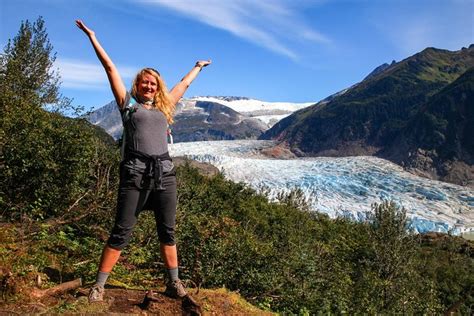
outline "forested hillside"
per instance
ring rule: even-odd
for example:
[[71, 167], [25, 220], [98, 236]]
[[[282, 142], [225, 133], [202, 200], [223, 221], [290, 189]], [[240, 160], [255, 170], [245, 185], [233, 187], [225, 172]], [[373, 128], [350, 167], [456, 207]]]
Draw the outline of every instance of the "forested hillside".
[[457, 79], [433, 96], [429, 100], [407, 124], [405, 129], [401, 131], [393, 143], [380, 155], [419, 172], [424, 172], [434, 177], [438, 174], [441, 179], [465, 185], [474, 185], [474, 127], [474, 79], [474, 66]]

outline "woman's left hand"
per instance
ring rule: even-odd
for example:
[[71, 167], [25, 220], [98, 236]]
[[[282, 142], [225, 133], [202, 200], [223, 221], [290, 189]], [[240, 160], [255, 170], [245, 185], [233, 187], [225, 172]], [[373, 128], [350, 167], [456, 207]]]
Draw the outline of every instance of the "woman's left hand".
[[207, 60], [201, 60], [196, 62], [196, 66], [202, 68], [207, 66], [211, 64], [213, 62], [210, 59], [209, 60], [205, 61]]

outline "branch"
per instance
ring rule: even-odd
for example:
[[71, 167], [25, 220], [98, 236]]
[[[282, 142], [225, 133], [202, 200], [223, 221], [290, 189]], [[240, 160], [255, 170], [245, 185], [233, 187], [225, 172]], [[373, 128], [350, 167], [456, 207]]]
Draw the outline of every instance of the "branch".
[[62, 283], [58, 285], [48, 289], [43, 290], [37, 289], [33, 289], [31, 295], [36, 298], [41, 298], [45, 296], [53, 296], [59, 294], [61, 294], [70, 290], [76, 289], [82, 286], [82, 282], [81, 278], [79, 278], [72, 281]]
[[89, 192], [88, 190], [87, 192], [74, 202], [69, 208], [66, 212], [67, 213], [75, 206], [77, 205], [79, 201], [83, 199]]

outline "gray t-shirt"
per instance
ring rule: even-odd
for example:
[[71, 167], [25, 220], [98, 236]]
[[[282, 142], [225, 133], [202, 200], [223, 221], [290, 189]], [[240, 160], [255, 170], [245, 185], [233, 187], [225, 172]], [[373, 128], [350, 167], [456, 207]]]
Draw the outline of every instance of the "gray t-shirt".
[[[151, 155], [161, 155], [168, 152], [168, 136], [167, 132], [168, 128], [167, 120], [164, 114], [159, 109], [146, 109], [143, 105], [132, 98], [128, 91], [123, 105], [130, 107], [129, 115], [123, 120], [124, 130], [124, 138], [126, 142], [125, 153], [129, 150], [136, 150]], [[172, 162], [166, 159], [163, 163], [163, 172], [170, 172], [174, 167]], [[135, 163], [139, 164], [139, 160]]]

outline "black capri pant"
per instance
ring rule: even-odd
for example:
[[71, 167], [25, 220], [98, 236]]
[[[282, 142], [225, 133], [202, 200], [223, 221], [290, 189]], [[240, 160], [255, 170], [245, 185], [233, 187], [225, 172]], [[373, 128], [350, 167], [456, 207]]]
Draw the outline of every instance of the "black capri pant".
[[167, 245], [175, 245], [175, 229], [177, 198], [176, 173], [174, 169], [170, 172], [163, 174], [162, 184], [165, 190], [151, 190], [147, 188], [142, 189], [143, 177], [145, 166], [140, 164], [137, 160], [131, 160], [121, 164], [120, 173], [120, 182], [117, 205], [117, 211], [114, 225], [107, 243], [110, 247], [121, 251], [129, 243], [133, 229], [142, 210], [153, 210], [156, 223], [158, 237], [160, 242]]

